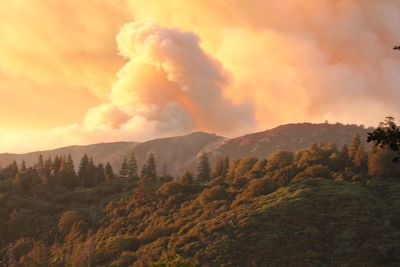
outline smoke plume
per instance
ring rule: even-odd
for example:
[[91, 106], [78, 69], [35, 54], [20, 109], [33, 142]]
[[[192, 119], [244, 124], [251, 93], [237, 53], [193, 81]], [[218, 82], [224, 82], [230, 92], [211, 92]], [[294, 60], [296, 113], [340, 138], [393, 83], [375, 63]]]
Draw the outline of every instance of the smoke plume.
[[[92, 130], [106, 126], [114, 128], [130, 125], [133, 137], [137, 131], [147, 131], [149, 135], [161, 135], [187, 132], [193, 130], [215, 131], [219, 133], [231, 133], [240, 128], [249, 125], [253, 122], [249, 107], [242, 105], [233, 104], [224, 94], [224, 89], [230, 85], [230, 77], [218, 61], [208, 54], [204, 52], [200, 46], [200, 38], [194, 33], [173, 28], [162, 27], [153, 22], [132, 22], [123, 26], [116, 38], [120, 55], [129, 60], [118, 73], [118, 79], [111, 89], [109, 96], [109, 102], [90, 109], [85, 119], [85, 126]], [[143, 128], [135, 127], [139, 123]]]

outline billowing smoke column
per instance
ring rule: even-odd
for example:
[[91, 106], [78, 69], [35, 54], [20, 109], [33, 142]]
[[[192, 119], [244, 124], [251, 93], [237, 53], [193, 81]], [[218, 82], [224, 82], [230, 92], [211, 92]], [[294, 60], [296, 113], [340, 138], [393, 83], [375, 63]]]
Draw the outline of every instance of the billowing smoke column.
[[[219, 133], [231, 133], [241, 127], [252, 123], [252, 116], [245, 106], [234, 105], [223, 95], [224, 89], [230, 82], [229, 74], [222, 67], [220, 63], [202, 50], [199, 37], [191, 32], [186, 32], [173, 28], [164, 28], [152, 22], [135, 22], [124, 25], [117, 37], [117, 41], [119, 52], [128, 61], [118, 73], [118, 80], [113, 86], [109, 95], [110, 102], [102, 104], [89, 110], [85, 120], [85, 126], [93, 130], [107, 127], [116, 128], [128, 128], [139, 132], [156, 133], [160, 135], [186, 132], [192, 130], [215, 131]], [[131, 136], [135, 137], [134, 131]]]
[[400, 40], [400, 0], [330, 0], [318, 1], [296, 0], [277, 1], [209, 0], [178, 0], [170, 1], [148, 0], [144, 4], [142, 0], [129, 0], [135, 19], [155, 18], [162, 26], [185, 28], [195, 32], [203, 38], [202, 46], [219, 60], [232, 75], [233, 81], [226, 91], [237, 103], [244, 100], [252, 104], [258, 131], [285, 123], [306, 121], [319, 122], [325, 121], [375, 125], [387, 115], [400, 116], [399, 104], [400, 98], [400, 52], [392, 49]]

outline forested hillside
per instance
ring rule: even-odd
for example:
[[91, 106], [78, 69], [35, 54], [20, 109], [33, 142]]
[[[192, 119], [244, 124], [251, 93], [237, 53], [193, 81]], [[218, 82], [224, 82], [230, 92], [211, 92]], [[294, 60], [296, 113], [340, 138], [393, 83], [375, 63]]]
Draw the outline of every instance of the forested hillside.
[[400, 167], [392, 161], [394, 153], [378, 147], [366, 148], [358, 135], [347, 145], [315, 144], [297, 152], [279, 150], [272, 153], [266, 158], [246, 157], [233, 160], [223, 156], [210, 163], [209, 155], [203, 153], [197, 162], [196, 171], [173, 177], [157, 172], [158, 158], [151, 154], [140, 167], [134, 154], [129, 154], [117, 170], [109, 164], [98, 164], [85, 155], [75, 168], [72, 158], [66, 154], [50, 159], [38, 158], [33, 166], [13, 163], [0, 169], [0, 260], [4, 266], [383, 266], [400, 266]]
[[231, 160], [249, 156], [260, 158], [264, 158], [270, 155], [275, 150], [286, 150], [294, 152], [305, 149], [315, 143], [336, 144], [340, 146], [350, 143], [353, 136], [358, 134], [364, 144], [368, 130], [361, 126], [323, 123], [319, 124], [307, 123], [297, 123], [284, 125], [265, 131], [229, 139], [215, 134], [200, 132], [196, 132], [186, 135], [155, 139], [144, 142], [126, 142], [106, 143], [83, 146], [72, 146], [51, 150], [35, 152], [24, 154], [0, 154], [0, 164], [5, 166], [15, 161], [20, 165], [23, 159], [28, 165], [32, 165], [36, 162], [39, 154], [46, 158], [69, 154], [76, 163], [86, 154], [91, 156], [95, 162], [105, 165], [108, 161], [114, 169], [118, 169], [124, 158], [128, 157], [131, 152], [135, 153], [139, 165], [143, 164], [152, 152], [158, 159], [157, 171], [161, 174], [180, 175], [187, 168], [195, 172], [198, 159], [203, 152], [207, 153], [212, 164], [221, 156], [229, 156]]
[[109, 162], [113, 168], [119, 168], [124, 158], [129, 157], [130, 153], [134, 152], [137, 158], [138, 164], [143, 164], [151, 152], [159, 158], [158, 171], [161, 173], [169, 172], [167, 173], [175, 174], [185, 170], [186, 166], [195, 161], [202, 151], [213, 149], [222, 143], [226, 138], [213, 134], [201, 132], [195, 132], [190, 134], [165, 138], [160, 138], [140, 143], [138, 142], [123, 142], [105, 143], [82, 146], [73, 146], [44, 151], [35, 152], [24, 154], [9, 154], [11, 153], [0, 154], [0, 162], [3, 166], [10, 164], [15, 160], [20, 165], [24, 159], [27, 165], [32, 165], [36, 162], [39, 155], [46, 159], [50, 157], [53, 158], [59, 155], [66, 155], [70, 154], [72, 159], [77, 162], [86, 154], [91, 156], [93, 160], [104, 165]]

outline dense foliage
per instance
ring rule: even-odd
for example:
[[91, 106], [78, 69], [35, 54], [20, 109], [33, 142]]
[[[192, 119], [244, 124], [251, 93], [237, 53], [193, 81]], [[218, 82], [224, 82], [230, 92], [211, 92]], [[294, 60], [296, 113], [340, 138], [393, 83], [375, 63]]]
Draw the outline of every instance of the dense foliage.
[[400, 128], [394, 121], [394, 117], [387, 117], [385, 121], [380, 123], [379, 127], [372, 132], [368, 134], [368, 142], [373, 142], [377, 145], [381, 147], [386, 147], [398, 154], [392, 159], [396, 162], [399, 162], [400, 158]]
[[231, 161], [223, 156], [211, 168], [206, 153], [201, 156], [196, 175], [187, 171], [178, 177], [157, 176], [157, 160], [151, 153], [139, 174], [134, 154], [123, 162], [117, 176], [109, 165], [97, 165], [87, 156], [83, 156], [76, 173], [73, 161], [67, 156], [59, 156], [53, 159], [39, 158], [37, 163], [30, 167], [15, 162], [0, 170], [0, 263], [7, 266], [399, 266], [400, 259], [400, 167], [391, 161], [395, 153], [378, 146], [373, 146], [367, 151], [359, 137], [355, 136], [351, 144], [339, 148], [335, 145], [317, 144], [299, 152], [277, 151], [264, 160], [251, 157]]

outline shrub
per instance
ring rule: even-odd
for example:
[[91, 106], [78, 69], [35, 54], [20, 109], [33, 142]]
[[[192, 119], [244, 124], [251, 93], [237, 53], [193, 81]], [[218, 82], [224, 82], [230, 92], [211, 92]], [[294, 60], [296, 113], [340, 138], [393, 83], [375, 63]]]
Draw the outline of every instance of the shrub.
[[330, 173], [330, 169], [326, 166], [319, 164], [320, 165], [315, 165], [307, 167], [304, 171], [305, 174], [310, 178], [329, 178], [331, 177]]
[[229, 197], [229, 193], [227, 192], [223, 186], [215, 186], [211, 188], [203, 190], [203, 191], [199, 196], [199, 200], [201, 205], [204, 206], [211, 202], [221, 200], [225, 200]]
[[176, 182], [169, 182], [165, 184], [158, 190], [159, 195], [160, 194], [166, 196], [172, 195], [176, 195], [180, 193], [184, 193], [185, 191], [185, 187], [183, 184]]
[[73, 224], [85, 218], [83, 216], [82, 214], [78, 212], [73, 210], [69, 210], [69, 211], [64, 212], [61, 216], [58, 223], [58, 228], [60, 232], [64, 232], [64, 233], [68, 232], [71, 228]]

